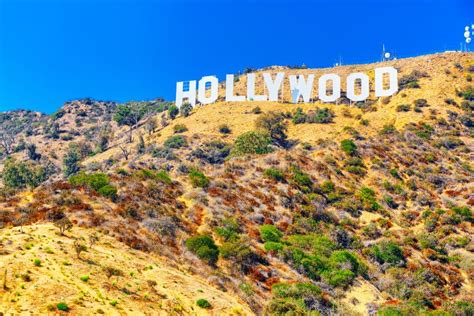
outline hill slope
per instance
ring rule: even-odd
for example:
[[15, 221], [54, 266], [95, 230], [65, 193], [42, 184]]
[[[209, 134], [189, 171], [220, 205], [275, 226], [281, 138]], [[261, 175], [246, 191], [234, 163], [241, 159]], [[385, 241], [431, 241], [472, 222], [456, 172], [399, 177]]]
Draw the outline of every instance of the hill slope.
[[[474, 276], [472, 232], [474, 196], [473, 149], [474, 53], [446, 53], [399, 60], [380, 64], [344, 66], [331, 69], [285, 69], [286, 74], [337, 72], [344, 78], [349, 72], [362, 71], [369, 73], [377, 66], [392, 65], [399, 70], [400, 91], [395, 96], [351, 104], [344, 98], [337, 104], [322, 104], [316, 99], [310, 105], [268, 102], [219, 103], [200, 107], [176, 116], [170, 103], [159, 100], [126, 104], [87, 100], [70, 101], [53, 116], [23, 119], [22, 128], [13, 130], [9, 124], [0, 124], [0, 131], [14, 136], [8, 154], [4, 149], [1, 162], [3, 187], [0, 193], [0, 222], [5, 243], [12, 238], [21, 244], [28, 235], [20, 234], [15, 226], [42, 232], [47, 238], [33, 237], [44, 249], [65, 243], [71, 248], [72, 239], [53, 235], [47, 222], [73, 224], [72, 237], [79, 237], [99, 231], [110, 244], [100, 243], [82, 254], [101, 263], [94, 267], [68, 253], [70, 263], [91, 272], [91, 282], [83, 283], [70, 278], [72, 272], [61, 266], [58, 248], [43, 258], [51, 261], [53, 271], [64, 270], [70, 288], [102, 293], [107, 299], [98, 299], [96, 294], [84, 295], [81, 300], [67, 300], [68, 306], [81, 315], [99, 307], [105, 312], [131, 314], [135, 311], [152, 314], [163, 304], [179, 297], [183, 303], [182, 315], [203, 312], [194, 303], [197, 288], [190, 278], [209, 283], [202, 294], [215, 308], [210, 311], [219, 314], [223, 311], [277, 315], [292, 312], [297, 315], [316, 314], [428, 314], [438, 309], [454, 315], [469, 315], [474, 308], [472, 283]], [[149, 260], [160, 262], [162, 279], [177, 278], [180, 273], [182, 293], [167, 292], [168, 299], [153, 296], [145, 283], [151, 272], [140, 269], [135, 280], [129, 274], [132, 263], [145, 266]], [[16, 277], [3, 296], [15, 300], [15, 306], [26, 305], [33, 294], [41, 295], [44, 309], [51, 303], [37, 288], [24, 287]], [[0, 259], [0, 268], [30, 266], [34, 256], [30, 251], [9, 249]], [[118, 288], [101, 275], [103, 265], [115, 263], [104, 255], [111, 252], [118, 258], [129, 258], [130, 262], [116, 261], [126, 275], [117, 279]], [[246, 78], [243, 74], [236, 83], [236, 91], [244, 93]], [[53, 290], [56, 282], [35, 283], [39, 289]], [[126, 279], [133, 289], [133, 295], [121, 295]], [[166, 290], [159, 279], [154, 289]], [[264, 87], [257, 79], [257, 93]], [[119, 300], [114, 308], [107, 300]], [[135, 250], [122, 249], [122, 242]], [[282, 71], [279, 66], [264, 71]], [[205, 295], [212, 292], [214, 301]]]

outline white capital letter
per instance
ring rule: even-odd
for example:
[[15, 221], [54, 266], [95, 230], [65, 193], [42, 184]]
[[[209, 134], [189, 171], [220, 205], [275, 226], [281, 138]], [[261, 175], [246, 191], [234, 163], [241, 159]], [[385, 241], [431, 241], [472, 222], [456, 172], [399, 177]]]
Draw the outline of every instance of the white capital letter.
[[[326, 102], [333, 102], [340, 98], [341, 89], [340, 84], [340, 77], [336, 74], [325, 74], [319, 78], [318, 89], [318, 96], [321, 101]], [[327, 96], [327, 81], [328, 81], [331, 80], [333, 88], [332, 87], [333, 92], [331, 96]]]
[[[362, 73], [351, 73], [347, 78], [347, 97], [354, 102], [366, 100], [369, 96], [369, 78], [366, 74]], [[355, 83], [359, 78], [361, 82], [361, 93], [358, 95], [355, 94]]]
[[[218, 79], [214, 76], [204, 76], [199, 82], [198, 95], [198, 99], [200, 103], [204, 104], [208, 104], [212, 103], [216, 101], [218, 97]], [[206, 97], [206, 83], [210, 82], [210, 88], [211, 92], [209, 97]]]
[[300, 96], [302, 95], [304, 103], [308, 103], [312, 93], [313, 83], [314, 79], [314, 74], [308, 75], [308, 80], [306, 81], [303, 75], [299, 75], [297, 79], [295, 75], [289, 75], [290, 88], [292, 95], [292, 103], [297, 103]]
[[284, 76], [284, 72], [279, 72], [276, 77], [274, 81], [272, 79], [271, 74], [267, 73], [263, 73], [264, 80], [268, 91], [269, 97], [269, 101], [278, 101], [278, 93], [280, 89]]
[[227, 74], [226, 77], [226, 101], [231, 102], [244, 102], [245, 100], [245, 96], [235, 96], [234, 93], [234, 75], [232, 74]]
[[[394, 93], [398, 91], [398, 83], [397, 70], [393, 67], [383, 67], [375, 69], [375, 96], [378, 97], [390, 96], [394, 94]], [[384, 89], [383, 78], [384, 74], [389, 74], [389, 89]]]
[[266, 95], [255, 95], [255, 74], [249, 73], [247, 76], [247, 99], [250, 101], [265, 101], [268, 99]]
[[194, 107], [196, 102], [196, 82], [196, 80], [189, 81], [189, 86], [188, 91], [184, 91], [183, 86], [184, 86], [184, 82], [177, 82], [176, 89], [176, 98], [175, 102], [177, 107], [181, 107], [184, 98], [187, 98], [189, 103]]

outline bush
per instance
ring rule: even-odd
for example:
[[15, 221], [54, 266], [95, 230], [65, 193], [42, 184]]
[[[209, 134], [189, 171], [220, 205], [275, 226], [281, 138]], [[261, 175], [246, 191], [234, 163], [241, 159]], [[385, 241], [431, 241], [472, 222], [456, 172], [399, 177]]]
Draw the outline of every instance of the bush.
[[205, 299], [198, 299], [196, 302], [197, 306], [202, 307], [200, 308], [204, 308], [206, 309], [211, 308], [211, 304]]
[[190, 155], [192, 158], [196, 158], [204, 161], [211, 164], [219, 164], [224, 163], [225, 159], [230, 153], [230, 147], [227, 143], [217, 140], [214, 141], [206, 142], [199, 147], [192, 151]]
[[271, 142], [270, 138], [267, 134], [260, 132], [253, 131], [249, 131], [237, 137], [233, 148], [231, 152], [231, 156], [239, 156], [247, 154], [265, 154], [271, 152], [272, 150], [270, 146]]
[[378, 203], [377, 204], [375, 191], [367, 187], [362, 187], [359, 192], [358, 195], [362, 201], [363, 203], [364, 208], [371, 211], [376, 211], [380, 209], [380, 205]]
[[306, 117], [306, 123], [316, 123], [325, 124], [333, 122], [334, 114], [334, 112], [327, 108], [323, 108], [319, 109], [319, 108], [314, 112], [309, 112]]
[[80, 277], [80, 280], [84, 282], [88, 282], [90, 277], [88, 276], [90, 275], [84, 275]]
[[8, 158], [5, 163], [3, 170], [1, 174], [4, 186], [10, 189], [22, 189], [28, 186], [29, 187], [34, 188], [43, 182], [48, 178], [48, 174], [44, 168], [40, 166], [36, 166], [30, 163], [24, 162], [18, 162], [12, 158]]
[[257, 106], [257, 107], [254, 108], [250, 111], [254, 114], [260, 114], [262, 113], [261, 108]]
[[465, 90], [459, 92], [458, 95], [459, 96], [464, 98], [465, 100], [472, 101], [474, 100], [474, 87], [472, 86], [465, 88]]
[[378, 263], [383, 264], [387, 264], [390, 266], [397, 266], [405, 263], [405, 258], [402, 249], [396, 244], [390, 241], [384, 241], [376, 245], [373, 245], [370, 251], [373, 257]]
[[318, 108], [314, 111], [309, 111], [306, 115], [301, 108], [297, 108], [296, 112], [293, 114], [292, 121], [294, 124], [311, 123], [318, 123], [322, 124], [331, 123], [335, 116], [333, 111], [328, 108]]
[[190, 116], [189, 115], [193, 108], [191, 104], [187, 102], [183, 104], [182, 104], [179, 110], [180, 110], [180, 114], [184, 117]]
[[306, 115], [301, 108], [298, 107], [296, 110], [296, 111], [292, 118], [292, 122], [295, 124], [300, 124], [305, 123], [306, 119]]
[[187, 145], [187, 142], [183, 135], [176, 135], [175, 136], [171, 136], [164, 142], [164, 146], [167, 148], [175, 148], [175, 149], [183, 147]]
[[401, 104], [396, 107], [396, 111], [399, 112], [406, 112], [410, 111], [411, 108], [410, 105], [406, 104]]
[[357, 151], [357, 147], [355, 143], [351, 140], [350, 139], [346, 139], [341, 141], [341, 149], [347, 154], [351, 156], [355, 155]]
[[177, 124], [173, 126], [174, 133], [182, 133], [188, 130], [186, 126], [183, 124]]
[[114, 200], [117, 198], [117, 188], [116, 188], [113, 186], [108, 184], [100, 188], [97, 192], [103, 196], [111, 199]]
[[335, 270], [329, 270], [322, 272], [322, 276], [324, 281], [328, 284], [334, 287], [346, 287], [351, 284], [351, 283], [355, 277], [355, 275], [352, 271], [345, 269], [339, 269]]
[[429, 105], [426, 99], [418, 99], [414, 101], [415, 108], [416, 107], [425, 107], [429, 106]]
[[41, 265], [41, 260], [36, 258], [33, 262], [35, 266], [40, 267]]
[[85, 172], [81, 172], [76, 175], [69, 177], [69, 183], [74, 186], [83, 186], [95, 191], [104, 196], [110, 198], [115, 198], [117, 193], [117, 189], [113, 186], [109, 184], [109, 178], [106, 174], [102, 173], [96, 173], [86, 174]]
[[285, 179], [284, 174], [280, 169], [276, 168], [269, 168], [265, 170], [264, 175], [266, 177], [272, 179], [276, 181], [283, 182]]
[[306, 192], [310, 192], [312, 188], [313, 184], [313, 181], [312, 181], [310, 176], [302, 171], [298, 166], [294, 165], [291, 168], [292, 174], [291, 178], [292, 182], [298, 186], [302, 191]]
[[322, 292], [320, 288], [310, 283], [297, 283], [293, 284], [281, 283], [277, 283], [272, 286], [272, 290], [273, 298], [267, 306], [265, 310], [267, 315], [319, 315], [319, 309], [332, 306], [322, 298]]
[[189, 173], [189, 177], [193, 186], [194, 187], [198, 187], [205, 188], [209, 186], [209, 179], [201, 172], [196, 169], [191, 169]]
[[218, 131], [222, 134], [230, 134], [231, 132], [231, 131], [230, 127], [226, 124], [221, 124], [218, 129]]
[[213, 265], [217, 262], [219, 251], [213, 240], [211, 236], [205, 235], [200, 236], [196, 236], [188, 238], [185, 243], [187, 248], [198, 256], [202, 260], [207, 262], [208, 264]]
[[394, 125], [392, 124], [385, 124], [382, 129], [379, 133], [381, 135], [386, 135], [393, 134], [397, 131]]
[[179, 113], [179, 108], [174, 105], [173, 105], [168, 108], [168, 115], [171, 119], [175, 119], [175, 118]]
[[56, 305], [56, 306], [58, 310], [67, 312], [68, 310], [69, 312], [69, 308], [68, 306], [65, 302], [61, 302]]
[[283, 233], [273, 225], [271, 225], [267, 224], [260, 227], [260, 235], [263, 241], [266, 242], [280, 242], [281, 239], [283, 235]]

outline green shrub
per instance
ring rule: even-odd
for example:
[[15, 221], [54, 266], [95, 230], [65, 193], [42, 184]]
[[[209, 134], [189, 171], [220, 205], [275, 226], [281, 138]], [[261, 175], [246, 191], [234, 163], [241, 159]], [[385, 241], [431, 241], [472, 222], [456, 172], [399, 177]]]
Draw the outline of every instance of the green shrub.
[[8, 158], [5, 163], [1, 175], [1, 177], [5, 186], [10, 189], [22, 189], [28, 186], [29, 187], [34, 188], [43, 182], [48, 178], [48, 173], [44, 168], [40, 166], [36, 166], [30, 163], [26, 162], [18, 162], [12, 158]]
[[359, 191], [358, 195], [362, 201], [363, 203], [364, 208], [372, 211], [376, 211], [380, 209], [381, 208], [377, 201], [376, 200], [376, 196], [375, 191], [367, 187], [362, 187]]
[[231, 152], [231, 156], [239, 156], [247, 154], [265, 154], [271, 152], [272, 150], [270, 146], [271, 142], [271, 138], [265, 133], [254, 131], [249, 131], [237, 137], [233, 148]]
[[429, 105], [426, 99], [418, 99], [414, 101], [415, 108], [416, 107], [425, 107], [429, 106]]
[[224, 220], [223, 220], [221, 225], [220, 226], [216, 228], [216, 232], [219, 236], [223, 237], [226, 241], [237, 238], [238, 237], [239, 229], [239, 225], [238, 221], [234, 218], [228, 218]]
[[181, 115], [184, 117], [185, 117], [189, 116], [193, 108], [191, 104], [187, 102], [182, 104], [179, 110]]
[[350, 139], [346, 139], [341, 141], [341, 149], [347, 154], [351, 156], [355, 155], [357, 151], [357, 147], [355, 143], [351, 140]]
[[260, 235], [263, 241], [268, 242], [280, 242], [281, 239], [283, 235], [283, 233], [277, 228], [273, 225], [267, 224], [266, 225], [262, 225], [260, 228]]
[[226, 124], [223, 124], [219, 126], [218, 131], [222, 134], [230, 134], [231, 132], [231, 131], [230, 127]]
[[262, 113], [261, 108], [257, 106], [257, 107], [254, 108], [250, 111], [254, 114], [260, 114]]
[[175, 118], [179, 113], [179, 108], [174, 105], [173, 105], [168, 108], [168, 114], [171, 119], [175, 119]]
[[196, 236], [188, 238], [185, 243], [187, 248], [198, 256], [202, 260], [207, 262], [207, 263], [212, 265], [216, 263], [218, 258], [219, 252], [218, 248], [215, 244], [213, 238], [207, 235], [203, 235], [201, 236]]
[[335, 184], [331, 181], [325, 181], [321, 184], [321, 188], [322, 192], [327, 194], [335, 191]]
[[313, 113], [308, 113], [306, 117], [306, 123], [316, 123], [325, 124], [333, 122], [334, 114], [334, 112], [327, 108], [317, 108], [315, 112]]
[[201, 172], [196, 169], [192, 168], [189, 173], [189, 177], [194, 188], [195, 187], [199, 187], [204, 188], [208, 187], [210, 182], [208, 178]]
[[205, 309], [211, 308], [211, 304], [205, 299], [198, 299], [196, 302], [197, 306], [198, 306]]
[[183, 124], [177, 124], [173, 126], [174, 133], [182, 133], [188, 130], [186, 126]]
[[462, 91], [458, 92], [458, 96], [463, 97], [465, 100], [472, 101], [474, 100], [474, 86], [471, 86], [466, 88]]
[[385, 124], [382, 129], [379, 133], [381, 135], [386, 135], [393, 134], [397, 131], [394, 125], [392, 124]]
[[323, 271], [321, 275], [322, 275], [324, 281], [328, 284], [334, 287], [346, 287], [351, 284], [351, 283], [355, 277], [355, 275], [352, 271], [345, 269], [334, 269], [336, 270], [331, 270]]
[[384, 241], [376, 245], [373, 245], [370, 250], [372, 255], [377, 262], [381, 264], [387, 263], [391, 266], [396, 266], [400, 264], [405, 264], [405, 258], [402, 249], [396, 244], [390, 241]]
[[306, 192], [307, 192], [311, 191], [313, 184], [313, 182], [310, 176], [302, 171], [297, 165], [292, 165], [290, 169], [292, 173], [291, 178], [292, 182], [297, 185], [300, 189]]
[[266, 134], [276, 143], [282, 146], [286, 145], [287, 134], [286, 136], [287, 128], [287, 124], [285, 118], [283, 114], [279, 112], [274, 112], [273, 111], [260, 115], [257, 119], [255, 123], [256, 129], [261, 131]]
[[56, 306], [58, 310], [63, 311], [67, 311], [65, 312], [69, 311], [69, 309], [68, 305], [64, 302], [61, 302], [56, 305]]
[[283, 249], [285, 245], [281, 243], [277, 242], [270, 241], [266, 242], [265, 241], [264, 248], [267, 251], [279, 251]]
[[265, 177], [278, 181], [283, 182], [285, 179], [284, 174], [280, 169], [271, 167], [265, 170], [264, 175]]
[[184, 136], [180, 135], [173, 135], [175, 136], [171, 136], [164, 142], [164, 146], [167, 148], [175, 148], [175, 149], [183, 147], [187, 145], [187, 142]]
[[299, 107], [295, 110], [297, 111], [293, 114], [292, 121], [295, 124], [300, 124], [305, 123], [306, 119], [306, 115], [303, 111], [302, 108]]
[[[323, 301], [322, 296], [322, 292], [320, 288], [310, 283], [296, 283], [294, 284], [279, 283], [272, 285], [272, 290], [273, 298], [267, 306], [265, 310], [266, 314], [271, 315], [321, 315], [314, 307], [314, 304], [321, 306], [328, 303]], [[329, 303], [327, 307], [331, 307]]]
[[410, 105], [406, 104], [401, 104], [396, 107], [396, 111], [399, 112], [406, 112], [410, 111], [411, 108]]
[[36, 257], [33, 262], [35, 266], [39, 267], [43, 264], [41, 264], [41, 260], [37, 258]]
[[103, 196], [109, 198], [113, 200], [117, 197], [117, 188], [112, 185], [109, 185], [109, 184], [100, 188], [97, 192]]
[[80, 280], [84, 282], [88, 282], [90, 277], [88, 276], [90, 275], [84, 275], [80, 277]]

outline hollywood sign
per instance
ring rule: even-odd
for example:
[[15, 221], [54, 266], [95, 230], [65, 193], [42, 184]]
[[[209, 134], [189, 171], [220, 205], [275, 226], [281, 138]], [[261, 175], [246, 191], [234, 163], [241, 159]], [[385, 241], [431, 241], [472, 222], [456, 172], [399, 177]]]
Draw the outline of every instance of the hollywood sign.
[[[280, 72], [273, 79], [271, 73], [262, 73], [267, 94], [257, 95], [255, 92], [255, 84], [256, 74], [251, 73], [247, 74], [247, 95], [234, 95], [234, 75], [230, 74], [226, 74], [225, 97], [225, 101], [230, 102], [257, 101], [273, 101], [278, 102], [280, 90], [286, 73]], [[205, 76], [200, 79], [197, 86], [196, 80], [189, 81], [187, 90], [184, 89], [184, 82], [177, 82], [176, 89], [176, 104], [179, 108], [185, 101], [195, 106], [196, 100], [203, 104], [209, 104], [213, 103], [218, 99], [219, 87], [218, 77], [212, 76]], [[374, 85], [375, 97], [381, 97], [390, 96], [398, 91], [398, 74], [396, 69], [392, 67], [381, 67], [375, 69]], [[349, 74], [346, 79], [346, 95], [349, 100], [356, 102], [366, 100], [369, 96], [370, 91], [369, 82], [369, 77], [364, 73], [358, 72]], [[288, 79], [290, 88], [292, 102], [297, 104], [301, 98], [304, 103], [309, 103], [312, 95], [314, 79], [314, 74], [309, 74], [306, 79], [304, 75], [290, 75]], [[325, 74], [318, 78], [318, 98], [323, 102], [336, 102], [341, 96], [341, 79], [339, 75], [335, 74]], [[328, 89], [328, 82], [332, 82], [332, 88]], [[384, 84], [384, 78], [388, 78], [388, 84]], [[328, 90], [332, 90], [329, 95]]]

